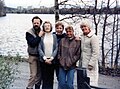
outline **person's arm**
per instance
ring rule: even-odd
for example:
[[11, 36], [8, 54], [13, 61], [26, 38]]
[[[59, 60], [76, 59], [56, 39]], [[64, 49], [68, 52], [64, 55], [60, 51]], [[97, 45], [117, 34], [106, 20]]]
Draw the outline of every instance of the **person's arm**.
[[51, 61], [54, 59], [57, 54], [58, 50], [58, 44], [56, 35], [53, 34], [54, 43], [53, 44], [55, 49], [54, 49], [50, 59], [51, 59]]
[[[71, 58], [71, 62], [69, 63], [69, 67], [75, 64], [76, 64], [76, 62], [80, 59], [81, 51], [81, 45], [80, 40], [76, 40], [76, 39], [74, 40], [78, 41], [76, 45], [78, 46], [74, 47], [74, 52], [73, 53], [74, 55], [69, 58]], [[69, 52], [71, 52], [70, 50]]]
[[34, 47], [38, 46], [39, 43], [41, 39], [41, 37], [37, 36], [35, 37], [29, 33], [27, 31], [26, 33], [26, 38], [28, 45], [32, 46], [30, 47]]
[[42, 31], [40, 31], [38, 35], [38, 36], [35, 37], [28, 32], [26, 32], [26, 38], [28, 45], [29, 45], [34, 48], [34, 47], [38, 46], [39, 42], [40, 42], [42, 35], [43, 37], [44, 32]]
[[91, 49], [92, 53], [88, 66], [91, 67], [93, 66], [94, 67], [96, 63], [97, 60], [98, 62], [99, 52], [99, 41], [96, 35], [94, 35], [95, 36], [91, 39], [91, 43], [90, 43], [91, 45]]
[[58, 50], [57, 59], [60, 60], [61, 58], [61, 50], [62, 44], [62, 40], [61, 40], [58, 45]]
[[73, 63], [73, 64], [77, 62], [80, 58], [81, 54], [81, 41], [80, 40], [76, 40], [78, 41], [77, 45], [76, 49], [77, 47], [77, 49], [73, 58], [74, 58]]
[[44, 43], [43, 45], [43, 41], [42, 38], [39, 44], [38, 49], [39, 55], [40, 55], [42, 59], [39, 59], [45, 61], [47, 59], [44, 52], [43, 51], [44, 48], [43, 47]]

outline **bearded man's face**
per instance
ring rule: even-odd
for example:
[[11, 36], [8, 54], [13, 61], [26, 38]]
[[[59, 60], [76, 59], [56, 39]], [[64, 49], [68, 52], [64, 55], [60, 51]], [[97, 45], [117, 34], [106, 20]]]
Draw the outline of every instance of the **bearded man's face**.
[[39, 19], [34, 19], [33, 24], [33, 28], [36, 30], [40, 30], [40, 26], [41, 24]]

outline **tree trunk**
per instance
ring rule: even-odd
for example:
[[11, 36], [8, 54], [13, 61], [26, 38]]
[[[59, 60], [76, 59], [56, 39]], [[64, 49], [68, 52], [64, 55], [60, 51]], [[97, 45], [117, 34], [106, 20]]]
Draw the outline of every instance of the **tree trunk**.
[[119, 44], [118, 44], [116, 56], [114, 66], [116, 69], [118, 66], [118, 61], [120, 50], [120, 38], [119, 40]]
[[96, 15], [97, 11], [97, 0], [95, 0], [95, 4], [93, 17], [94, 17], [95, 30], [95, 34], [97, 35], [98, 31], [97, 32], [98, 24], [96, 20], [96, 17], [97, 13]]
[[104, 43], [105, 38], [105, 34], [106, 26], [108, 15], [109, 6], [110, 0], [108, 0], [107, 5], [107, 11], [105, 15], [105, 19], [103, 24], [103, 28], [102, 41], [102, 65], [104, 69], [105, 67], [105, 58], [104, 47], [105, 41]]
[[[116, 46], [117, 44], [116, 48], [117, 52], [116, 50], [116, 55], [114, 65], [115, 69], [119, 68], [118, 67], [118, 61], [120, 50], [120, 44], [119, 33], [118, 28], [119, 30], [119, 16], [118, 15], [119, 15], [117, 11], [117, 20], [116, 31]], [[118, 1], [116, 1], [116, 8], [118, 5]]]
[[113, 59], [114, 51], [114, 42], [115, 36], [114, 38], [115, 32], [115, 27], [116, 23], [115, 25], [116, 21], [116, 13], [114, 16], [113, 28], [112, 31], [113, 29], [112, 34], [112, 46], [111, 59], [111, 68], [113, 68], [113, 61], [114, 57]]
[[5, 6], [4, 8], [5, 4], [4, 6], [4, 0], [0, 0], [0, 16], [5, 16], [6, 15]]
[[59, 7], [58, 0], [55, 0], [55, 22], [59, 21]]

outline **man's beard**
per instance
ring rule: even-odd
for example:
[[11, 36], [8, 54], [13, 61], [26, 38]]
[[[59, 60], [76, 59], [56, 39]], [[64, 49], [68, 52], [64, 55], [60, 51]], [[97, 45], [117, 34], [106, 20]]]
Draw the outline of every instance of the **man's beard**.
[[34, 30], [35, 30], [35, 34], [38, 34], [40, 31], [40, 27], [36, 26], [33, 26]]

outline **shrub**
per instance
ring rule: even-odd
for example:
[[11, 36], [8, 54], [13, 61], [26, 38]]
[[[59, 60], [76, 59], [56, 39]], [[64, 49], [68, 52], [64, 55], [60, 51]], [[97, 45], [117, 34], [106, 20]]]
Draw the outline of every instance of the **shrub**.
[[18, 65], [18, 60], [16, 59], [20, 57], [14, 57], [13, 57], [9, 55], [10, 56], [0, 56], [0, 89], [9, 89], [11, 83], [13, 83], [15, 79], [14, 75], [18, 73], [17, 67], [18, 67], [17, 63]]

